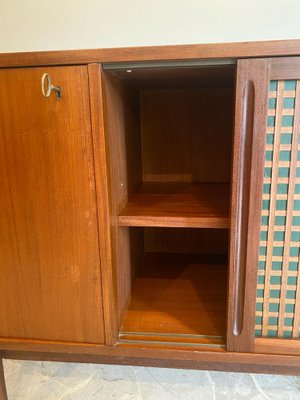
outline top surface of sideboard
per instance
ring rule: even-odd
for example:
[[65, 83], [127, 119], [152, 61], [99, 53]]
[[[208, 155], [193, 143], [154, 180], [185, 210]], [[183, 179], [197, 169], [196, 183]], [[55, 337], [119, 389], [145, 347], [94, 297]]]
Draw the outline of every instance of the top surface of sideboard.
[[68, 50], [31, 52], [9, 53], [0, 53], [0, 67], [21, 67], [30, 66], [63, 65], [97, 63], [130, 62], [155, 61], [160, 60], [168, 61], [183, 60], [208, 59], [232, 59], [256, 57], [295, 56], [300, 55], [300, 39], [295, 40], [262, 41], [252, 42], [219, 43], [205, 44], [176, 45], [135, 47], [111, 48], [80, 50]]

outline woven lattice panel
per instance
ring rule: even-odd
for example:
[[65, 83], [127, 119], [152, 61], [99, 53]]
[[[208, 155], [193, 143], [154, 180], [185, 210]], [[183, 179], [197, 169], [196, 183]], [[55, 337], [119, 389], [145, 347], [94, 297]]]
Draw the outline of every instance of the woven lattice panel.
[[300, 273], [299, 269], [300, 225], [300, 150], [299, 130], [300, 114], [300, 81], [291, 80], [271, 81], [269, 92], [268, 122], [267, 126], [262, 211], [261, 224], [256, 307], [256, 323], [255, 332], [256, 336], [261, 336], [285, 338], [300, 337]]

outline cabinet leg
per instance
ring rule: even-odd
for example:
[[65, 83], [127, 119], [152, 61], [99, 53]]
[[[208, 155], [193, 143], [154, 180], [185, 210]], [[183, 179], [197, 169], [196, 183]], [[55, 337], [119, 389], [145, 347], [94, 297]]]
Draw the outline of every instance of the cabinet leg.
[[2, 358], [0, 358], [0, 400], [8, 400], [7, 396], [5, 380], [3, 365]]

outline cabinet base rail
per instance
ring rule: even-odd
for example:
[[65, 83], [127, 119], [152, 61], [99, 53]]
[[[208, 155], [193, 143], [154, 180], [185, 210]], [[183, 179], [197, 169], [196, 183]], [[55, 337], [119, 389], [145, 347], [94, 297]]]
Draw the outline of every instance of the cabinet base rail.
[[21, 342], [13, 341], [2, 342], [0, 346], [2, 358], [11, 359], [42, 361], [72, 362], [83, 363], [133, 365], [140, 366], [213, 370], [239, 372], [263, 373], [293, 375], [300, 376], [300, 360], [298, 356], [267, 354], [242, 353], [225, 351], [219, 352], [180, 349], [178, 350], [146, 347], [142, 348], [133, 345], [121, 344], [114, 346], [89, 345], [77, 344], [56, 343], [52, 342], [43, 343], [38, 341], [33, 342]]

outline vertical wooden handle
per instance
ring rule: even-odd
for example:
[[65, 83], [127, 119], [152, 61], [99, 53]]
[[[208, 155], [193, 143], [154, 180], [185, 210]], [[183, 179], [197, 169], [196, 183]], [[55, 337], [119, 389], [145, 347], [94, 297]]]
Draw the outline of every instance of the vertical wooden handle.
[[233, 335], [238, 336], [242, 331], [243, 327], [245, 300], [245, 287], [247, 250], [249, 215], [249, 203], [252, 153], [253, 137], [254, 100], [255, 94], [254, 83], [250, 80], [245, 83], [243, 90], [242, 112], [240, 144], [240, 167], [238, 175], [238, 185], [237, 194], [239, 199], [236, 220], [236, 231], [238, 240], [236, 241], [234, 271], [234, 302]]

